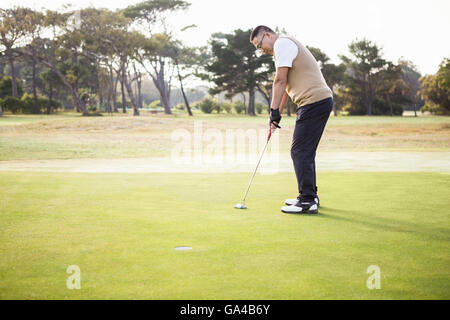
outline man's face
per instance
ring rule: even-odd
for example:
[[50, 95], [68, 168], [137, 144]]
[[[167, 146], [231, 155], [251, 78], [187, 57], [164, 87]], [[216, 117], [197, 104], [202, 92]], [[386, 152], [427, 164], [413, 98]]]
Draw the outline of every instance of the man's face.
[[270, 33], [264, 32], [252, 39], [252, 42], [256, 49], [265, 54], [268, 54], [273, 55], [273, 45], [271, 40], [272, 37]]

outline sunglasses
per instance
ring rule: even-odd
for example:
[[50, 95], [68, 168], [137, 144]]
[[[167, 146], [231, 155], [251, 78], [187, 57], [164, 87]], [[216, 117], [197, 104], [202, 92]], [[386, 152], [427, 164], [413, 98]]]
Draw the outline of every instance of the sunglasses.
[[264, 32], [263, 36], [258, 44], [256, 48], [257, 48], [257, 49], [262, 51], [262, 44], [265, 34]]

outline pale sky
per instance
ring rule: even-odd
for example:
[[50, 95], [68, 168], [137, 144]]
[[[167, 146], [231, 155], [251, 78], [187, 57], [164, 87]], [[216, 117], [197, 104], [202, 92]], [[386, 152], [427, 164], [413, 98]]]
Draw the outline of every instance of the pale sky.
[[[422, 74], [434, 74], [444, 57], [450, 57], [450, 0], [315, 0], [258, 0], [186, 0], [192, 4], [189, 9], [181, 13], [170, 15], [169, 23], [178, 30], [187, 25], [196, 24], [197, 28], [190, 29], [179, 35], [186, 45], [196, 46], [205, 45], [213, 32], [231, 32], [236, 29], [249, 29], [261, 24], [274, 28], [278, 26], [297, 38], [303, 44], [320, 48], [335, 62], [339, 62], [338, 54], [348, 54], [348, 44], [356, 38], [367, 38], [383, 48], [384, 57], [396, 63], [400, 56], [412, 61]], [[60, 9], [63, 3], [73, 3], [74, 8], [93, 6], [113, 9], [120, 8], [140, 2], [139, 0], [90, 0], [65, 1], [45, 0], [45, 8]], [[20, 0], [21, 5], [40, 10], [42, 2], [33, 0]], [[0, 8], [12, 7], [18, 1], [1, 0]]]

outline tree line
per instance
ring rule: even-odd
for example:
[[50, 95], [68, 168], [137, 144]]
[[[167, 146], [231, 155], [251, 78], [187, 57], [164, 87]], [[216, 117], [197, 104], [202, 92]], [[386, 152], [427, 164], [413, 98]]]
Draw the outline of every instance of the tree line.
[[[230, 33], [214, 33], [204, 47], [189, 47], [174, 36], [175, 32], [169, 23], [171, 12], [188, 10], [190, 3], [179, 0], [149, 0], [118, 10], [91, 8], [58, 11], [46, 10], [42, 12], [23, 7], [0, 9], [0, 115], [3, 110], [31, 113], [50, 113], [64, 106], [71, 106], [84, 116], [101, 109], [111, 112], [126, 112], [130, 108], [137, 117], [143, 106], [142, 84], [144, 77], [150, 78], [159, 94], [160, 102], [166, 114], [172, 114], [171, 91], [176, 83], [182, 95], [186, 112], [192, 116], [192, 104], [185, 91], [185, 82], [190, 76], [209, 82], [211, 86], [209, 92], [210, 96], [224, 95], [226, 99], [241, 97], [244, 101], [244, 112], [250, 115], [256, 115], [262, 107], [255, 102], [258, 94], [269, 107], [271, 100], [271, 86], [275, 71], [272, 56], [260, 55], [249, 41], [251, 30], [238, 29]], [[386, 114], [401, 115], [404, 108], [426, 110], [439, 114], [449, 114], [450, 59], [444, 58], [437, 74], [422, 76], [412, 62], [404, 60], [393, 63], [383, 58], [381, 50], [377, 45], [366, 39], [356, 39], [349, 46], [349, 55], [340, 55], [340, 64], [332, 64], [328, 56], [318, 48], [308, 47], [319, 63], [325, 79], [333, 91], [335, 99], [334, 113], [378, 115]], [[200, 104], [204, 110], [220, 110], [212, 97], [207, 97]], [[296, 107], [290, 101], [286, 109], [289, 114]], [[197, 27], [193, 24], [179, 31]], [[225, 104], [222, 108], [228, 110], [229, 105]]]

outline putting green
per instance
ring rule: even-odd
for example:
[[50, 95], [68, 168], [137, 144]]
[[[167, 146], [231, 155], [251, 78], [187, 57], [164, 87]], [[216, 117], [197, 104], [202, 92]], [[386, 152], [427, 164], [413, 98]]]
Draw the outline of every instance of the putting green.
[[[322, 206], [318, 216], [285, 215], [279, 211], [284, 198], [295, 196], [295, 180], [292, 174], [257, 175], [248, 196], [246, 211], [233, 208], [242, 198], [251, 174], [96, 174], [25, 172], [0, 172], [0, 255], [0, 299], [450, 299], [450, 232], [449, 201], [450, 175], [434, 173], [319, 173], [318, 180]], [[66, 285], [68, 265], [78, 265], [81, 272], [81, 290], [68, 290]], [[372, 265], [379, 266], [381, 290], [369, 290], [366, 284], [368, 277], [367, 268]], [[173, 250], [179, 246], [190, 246], [192, 250]]]

